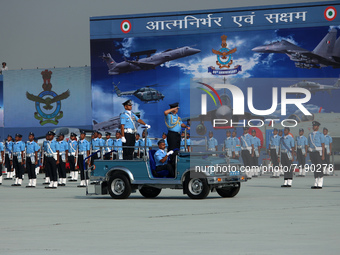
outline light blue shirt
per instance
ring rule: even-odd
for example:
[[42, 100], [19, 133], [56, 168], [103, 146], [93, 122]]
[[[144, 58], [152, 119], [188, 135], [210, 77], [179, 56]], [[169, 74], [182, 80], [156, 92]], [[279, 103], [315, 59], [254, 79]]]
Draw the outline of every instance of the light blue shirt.
[[224, 148], [226, 149], [233, 150], [234, 145], [233, 138], [231, 137], [227, 137], [224, 141]]
[[284, 137], [280, 138], [280, 151], [283, 152], [289, 152], [287, 151], [291, 152], [291, 149], [295, 146], [294, 144], [294, 140], [292, 136], [290, 135], [286, 135], [288, 136], [282, 136]]
[[[147, 139], [146, 146], [148, 147], [152, 147], [152, 143], [150, 139], [148, 137]], [[144, 147], [145, 145], [145, 138], [143, 138], [138, 141], [140, 141], [140, 145], [138, 145]]]
[[183, 123], [181, 119], [177, 114], [169, 113], [169, 114], [165, 116], [165, 121], [167, 124], [168, 130], [170, 131], [177, 132], [181, 132], [181, 126]]
[[69, 154], [70, 153], [76, 153], [78, 144], [79, 143], [75, 140], [69, 140], [68, 147]]
[[325, 137], [324, 135], [325, 139], [325, 146], [329, 146], [330, 144], [331, 142], [332, 144], [332, 137], [327, 134]]
[[208, 147], [208, 149], [215, 149], [215, 148], [218, 144], [217, 138], [216, 140], [213, 136], [211, 139], [210, 137], [207, 141]]
[[121, 138], [117, 139], [116, 138], [113, 142], [114, 147], [115, 145], [114, 150], [118, 151], [122, 151], [122, 147], [118, 147], [118, 146], [122, 146], [123, 144]]
[[317, 131], [309, 134], [308, 138], [308, 142], [309, 146], [311, 149], [315, 149], [315, 145], [317, 147], [321, 147], [323, 142], [324, 144], [325, 142], [325, 138], [323, 134], [321, 132]]
[[4, 151], [4, 146], [2, 142], [0, 142], [0, 151]]
[[240, 142], [239, 138], [235, 137], [232, 138], [233, 144], [233, 151], [237, 152], [241, 150], [240, 143]]
[[90, 144], [87, 140], [83, 139], [84, 140], [80, 140], [78, 143], [78, 151], [80, 152], [89, 151], [90, 149]]
[[[181, 138], [180, 149], [182, 151], [186, 150], [185, 149], [185, 139], [183, 138]], [[190, 146], [190, 138], [188, 139], [186, 139], [187, 146]]]
[[158, 149], [154, 155], [154, 159], [155, 159], [156, 166], [162, 165], [166, 165], [167, 164], [167, 160], [163, 163], [159, 160], [161, 160], [167, 155], [165, 151], [160, 149]]
[[59, 152], [66, 152], [64, 151], [68, 150], [68, 143], [67, 142], [63, 140], [64, 141], [60, 141], [58, 142], [59, 146]]
[[54, 153], [59, 150], [59, 145], [57, 141], [53, 140], [51, 141], [46, 141], [46, 143], [44, 143], [44, 151], [49, 154]]
[[139, 148], [137, 147], [140, 146], [140, 140], [141, 139], [135, 141], [135, 143], [136, 149], [135, 147], [135, 152], [137, 152]]
[[100, 139], [98, 138], [94, 138], [96, 139], [92, 139], [91, 144], [93, 152], [94, 151], [96, 151], [100, 149], [101, 143]]
[[242, 136], [241, 137], [240, 141], [242, 149], [245, 150], [248, 148], [246, 147], [251, 147], [252, 143], [253, 145], [253, 140], [251, 135], [248, 133]]
[[14, 142], [12, 141], [8, 142], [7, 140], [5, 143], [5, 145], [6, 151], [10, 153], [13, 151], [13, 146]]
[[124, 112], [120, 114], [120, 124], [123, 125], [124, 125], [124, 129], [129, 129], [127, 128], [134, 129], [135, 131], [136, 127], [135, 122], [139, 120], [139, 119], [131, 110], [131, 117], [128, 111], [124, 111]]
[[110, 138], [105, 141], [105, 146], [109, 146], [110, 147], [106, 147], [105, 150], [106, 151], [108, 152], [112, 150], [112, 147], [114, 143], [113, 139]]
[[261, 146], [261, 142], [259, 138], [255, 136], [256, 137], [253, 137], [254, 150], [255, 149], [259, 149], [257, 148]]
[[305, 149], [305, 145], [306, 146], [308, 145], [308, 141], [306, 137], [304, 136], [297, 136], [296, 139], [296, 143], [298, 147]]
[[168, 147], [167, 138], [164, 139], [165, 143], [165, 146]]
[[271, 135], [270, 142], [270, 148], [273, 149], [278, 148], [278, 147], [280, 143], [280, 138], [282, 138], [278, 135], [273, 135], [272, 137]]
[[34, 141], [30, 142], [31, 141], [27, 141], [26, 144], [26, 154], [31, 154], [39, 151], [40, 149], [39, 145]]

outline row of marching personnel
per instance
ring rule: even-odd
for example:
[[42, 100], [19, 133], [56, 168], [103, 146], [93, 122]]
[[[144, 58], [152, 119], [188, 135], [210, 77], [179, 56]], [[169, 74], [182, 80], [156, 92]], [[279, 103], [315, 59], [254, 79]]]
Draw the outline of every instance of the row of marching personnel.
[[[313, 131], [306, 137], [303, 129], [299, 129], [299, 135], [294, 139], [290, 132], [290, 128], [286, 127], [280, 136], [278, 128], [273, 129], [273, 134], [270, 138], [268, 151], [272, 164], [272, 178], [278, 178], [283, 172], [284, 178], [284, 184], [280, 187], [291, 187], [295, 170], [295, 165], [299, 170], [298, 177], [305, 177], [306, 170], [314, 173], [315, 181], [311, 189], [321, 189], [323, 185], [323, 175], [328, 175], [334, 170], [334, 166], [330, 162], [330, 156], [332, 152], [332, 137], [328, 134], [328, 130], [325, 126], [322, 133], [319, 131], [320, 123], [313, 120], [312, 125]], [[260, 155], [261, 143], [260, 139], [256, 135], [256, 129], [252, 130], [250, 135], [248, 127], [244, 127], [244, 133], [239, 137], [237, 137], [236, 129], [232, 132], [227, 129], [226, 138], [223, 145], [223, 149], [230, 158], [237, 159], [241, 158], [246, 168], [246, 173], [248, 178], [257, 177], [261, 168], [258, 161]], [[206, 148], [210, 151], [218, 151], [218, 141], [213, 137], [213, 133], [210, 130]], [[306, 159], [309, 152], [311, 164], [306, 164]], [[298, 164], [293, 164], [296, 157]]]

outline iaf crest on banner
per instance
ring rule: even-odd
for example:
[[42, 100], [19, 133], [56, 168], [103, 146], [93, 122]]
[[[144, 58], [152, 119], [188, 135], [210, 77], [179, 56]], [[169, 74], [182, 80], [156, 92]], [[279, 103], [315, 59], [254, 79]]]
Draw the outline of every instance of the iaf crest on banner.
[[35, 118], [40, 121], [40, 125], [44, 125], [50, 123], [56, 125], [59, 123], [59, 119], [63, 118], [63, 113], [61, 110], [61, 101], [68, 98], [70, 95], [70, 91], [68, 90], [59, 95], [56, 92], [52, 91], [52, 85], [50, 81], [51, 79], [52, 72], [47, 70], [41, 72], [42, 77], [44, 81], [42, 86], [43, 90], [38, 96], [26, 92], [26, 97], [30, 100], [35, 102], [36, 111], [34, 114]]
[[218, 69], [212, 66], [208, 67], [208, 72], [209, 72], [214, 75], [227, 75], [236, 74], [241, 71], [242, 71], [242, 69], [241, 65], [237, 65], [232, 68], [230, 67], [233, 63], [232, 54], [236, 52], [237, 48], [236, 47], [232, 49], [227, 48], [227, 38], [226, 34], [221, 36], [222, 41], [221, 48], [218, 50], [212, 49], [212, 52], [216, 55], [217, 59], [216, 64], [218, 67]]

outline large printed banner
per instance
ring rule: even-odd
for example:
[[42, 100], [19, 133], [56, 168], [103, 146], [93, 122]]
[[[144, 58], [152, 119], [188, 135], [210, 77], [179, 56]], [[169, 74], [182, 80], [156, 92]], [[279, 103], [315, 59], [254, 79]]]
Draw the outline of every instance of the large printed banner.
[[5, 111], [4, 116], [5, 130], [12, 134], [19, 132], [24, 136], [31, 131], [35, 132], [41, 136], [48, 130], [61, 127], [91, 128], [91, 98], [90, 67], [76, 67], [71, 68], [36, 69], [30, 70], [9, 70], [4, 75], [4, 92], [5, 96], [4, 101]]
[[[311, 121], [321, 122], [321, 129], [326, 126], [333, 139], [333, 148], [339, 151], [340, 125], [340, 105], [338, 101], [340, 94], [340, 3], [319, 3], [304, 5], [289, 5], [274, 7], [248, 8], [236, 10], [217, 10], [181, 13], [150, 14], [131, 16], [100, 17], [91, 19], [91, 64], [92, 86], [92, 112], [95, 129], [108, 130], [117, 130], [119, 123], [119, 115], [123, 110], [122, 102], [132, 98], [134, 103], [133, 111], [138, 112], [143, 120], [151, 125], [150, 136], [159, 137], [167, 130], [163, 113], [171, 103], [180, 102], [179, 114], [185, 121], [190, 120], [191, 128], [191, 136], [207, 136], [209, 131], [213, 131], [218, 143], [218, 148], [222, 149], [227, 130], [236, 130], [239, 138], [243, 126], [254, 127], [263, 147], [267, 147], [269, 138], [274, 128], [290, 127], [292, 136], [297, 136], [300, 128], [304, 128], [306, 137], [312, 130]], [[192, 142], [204, 145], [205, 139]]]

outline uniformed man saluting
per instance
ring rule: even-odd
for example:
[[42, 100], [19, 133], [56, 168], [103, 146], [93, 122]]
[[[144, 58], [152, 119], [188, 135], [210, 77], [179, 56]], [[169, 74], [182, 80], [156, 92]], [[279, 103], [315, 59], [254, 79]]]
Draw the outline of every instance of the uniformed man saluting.
[[181, 144], [181, 136], [180, 132], [182, 127], [187, 129], [190, 130], [190, 127], [186, 126], [181, 120], [181, 118], [177, 115], [179, 107], [179, 103], [174, 103], [169, 105], [171, 109], [164, 111], [165, 119], [165, 123], [168, 129], [167, 141], [168, 143], [168, 151], [174, 150], [175, 148], [179, 149]]
[[312, 121], [313, 128], [313, 132], [309, 134], [308, 139], [309, 148], [310, 154], [310, 158], [312, 163], [311, 168], [314, 172], [315, 184], [310, 188], [315, 189], [322, 189], [323, 183], [323, 172], [322, 165], [323, 161], [325, 158], [325, 140], [324, 136], [321, 132], [317, 131], [319, 130], [320, 123], [316, 121]]
[[137, 131], [137, 127], [135, 122], [137, 122], [141, 124], [147, 126], [145, 127], [150, 128], [151, 126], [146, 124], [143, 120], [139, 119], [132, 111], [132, 102], [131, 100], [127, 100], [127, 101], [123, 103], [125, 110], [124, 112], [120, 114], [121, 135], [122, 135], [121, 139], [123, 143], [123, 146], [131, 146], [128, 148], [123, 148], [123, 159], [126, 160], [131, 160], [133, 159], [133, 155], [135, 143], [135, 134]]

